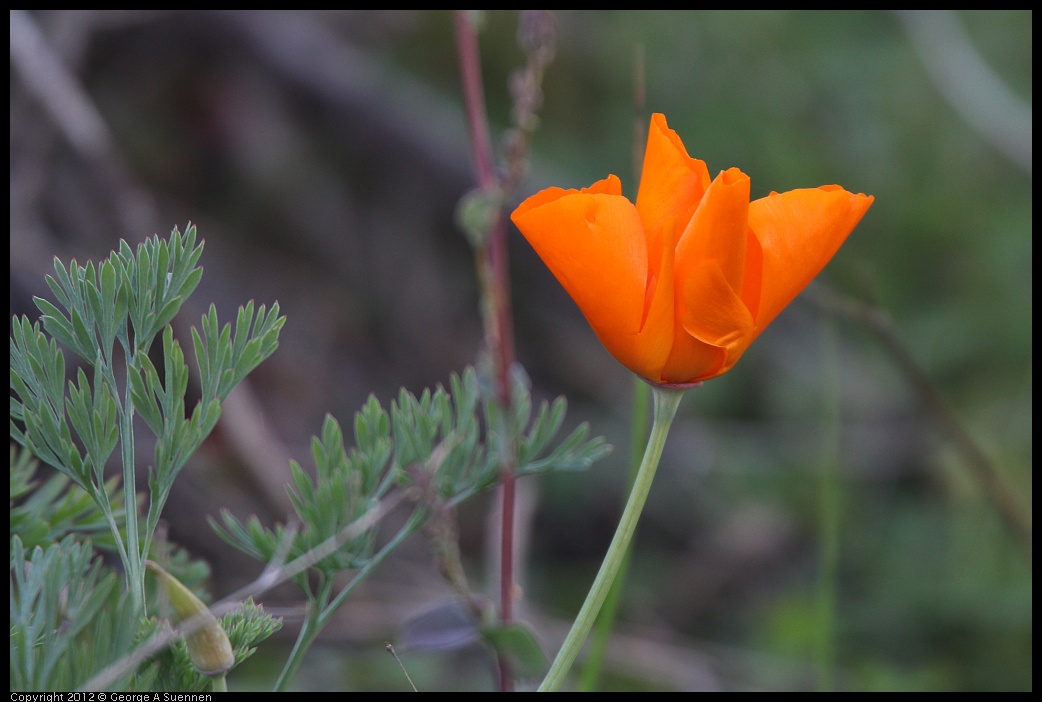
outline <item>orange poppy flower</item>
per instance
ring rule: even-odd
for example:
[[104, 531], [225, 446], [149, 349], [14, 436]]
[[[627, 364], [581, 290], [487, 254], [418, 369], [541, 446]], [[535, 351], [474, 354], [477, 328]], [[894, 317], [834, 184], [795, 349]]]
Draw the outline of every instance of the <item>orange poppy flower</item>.
[[705, 162], [690, 157], [678, 135], [668, 127], [662, 113], [652, 118], [636, 205], [622, 195], [620, 179], [613, 175], [581, 190], [551, 187], [526, 199], [510, 217], [579, 307], [603, 345], [623, 365], [655, 385], [686, 385], [713, 378], [728, 371], [756, 338], [829, 261], [875, 199], [871, 196], [851, 193], [836, 185], [776, 193], [750, 203], [750, 177], [733, 167], [711, 179]]

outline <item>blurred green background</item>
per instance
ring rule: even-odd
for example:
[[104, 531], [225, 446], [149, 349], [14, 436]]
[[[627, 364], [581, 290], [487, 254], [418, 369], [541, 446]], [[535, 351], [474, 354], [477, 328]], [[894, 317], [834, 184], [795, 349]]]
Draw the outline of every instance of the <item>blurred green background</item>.
[[[387, 403], [402, 386], [419, 392], [475, 361], [482, 340], [472, 252], [452, 219], [457, 200], [474, 185], [450, 11], [260, 12], [12, 11], [11, 152], [11, 313], [35, 315], [30, 295], [44, 295], [52, 257], [100, 260], [116, 245], [193, 222], [206, 242], [203, 283], [175, 325], [182, 335], [213, 300], [224, 318], [247, 299], [279, 301], [288, 319], [278, 353], [258, 370], [239, 405], [183, 475], [167, 512], [170, 536], [210, 562], [218, 596], [256, 577], [261, 568], [218, 543], [204, 522], [222, 506], [272, 522], [285, 516], [286, 455], [308, 463], [306, 444], [328, 410], [346, 423], [371, 391]], [[581, 187], [615, 172], [633, 195], [634, 120], [659, 111], [711, 173], [736, 165], [752, 177], [753, 195], [832, 183], [876, 196], [875, 204], [815, 285], [816, 294], [879, 300], [905, 348], [1031, 518], [1031, 472], [1031, 12], [556, 11], [557, 56], [547, 73], [530, 171], [515, 201], [546, 186]], [[731, 372], [685, 397], [637, 537], [633, 565], [608, 658], [605, 689], [810, 690], [821, 686], [820, 661], [834, 661], [836, 688], [854, 690], [1031, 690], [1032, 611], [1030, 546], [1015, 537], [960, 450], [879, 338], [854, 320], [826, 315], [803, 296], [784, 312]], [[577, 310], [515, 230], [510, 240], [517, 352], [538, 397], [568, 396], [570, 424], [587, 421], [617, 449], [588, 473], [523, 482], [519, 514], [524, 596], [519, 610], [553, 654], [600, 561], [624, 500], [633, 381], [597, 342]], [[410, 618], [450, 596], [419, 539], [350, 600], [297, 679], [300, 689], [408, 689], [384, 642], [400, 640]], [[522, 62], [514, 11], [484, 13], [481, 45], [485, 92], [495, 139], [510, 122], [509, 76]], [[493, 688], [484, 651], [399, 651], [419, 690]], [[836, 466], [837, 571], [833, 607], [821, 597], [823, 466]], [[489, 581], [486, 496], [461, 509], [461, 541], [476, 588]], [[230, 685], [264, 690], [281, 661], [284, 636]], [[292, 589], [269, 595], [294, 629]]]

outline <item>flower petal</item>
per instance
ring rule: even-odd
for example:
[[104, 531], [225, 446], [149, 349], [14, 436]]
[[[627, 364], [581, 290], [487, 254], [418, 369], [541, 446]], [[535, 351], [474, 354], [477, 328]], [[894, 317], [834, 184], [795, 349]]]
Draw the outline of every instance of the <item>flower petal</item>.
[[683, 328], [687, 333], [705, 343], [722, 348], [735, 346], [752, 333], [754, 326], [753, 318], [743, 301], [734, 290], [716, 261], [710, 260], [701, 263], [696, 270], [679, 283], [677, 318]]
[[587, 188], [580, 190], [549, 187], [529, 197], [519, 205], [511, 215], [512, 220], [519, 215], [543, 205], [560, 199], [568, 195], [588, 193], [614, 195], [622, 196], [621, 183], [617, 176], [612, 175], [595, 183]]
[[675, 221], [680, 223], [681, 230], [691, 218], [710, 183], [709, 172], [704, 162], [690, 157], [678, 135], [668, 127], [664, 115], [657, 113], [652, 116], [636, 205], [643, 223], [650, 249], [656, 249], [661, 243], [663, 223]]
[[677, 245], [677, 264], [676, 279], [678, 284], [685, 280], [707, 261], [715, 261], [734, 290], [742, 289], [748, 234], [748, 220], [750, 179], [738, 169], [732, 168], [720, 173], [708, 188]]
[[670, 220], [663, 225], [662, 245], [658, 252], [658, 261], [651, 262], [659, 271], [655, 278], [649, 280], [643, 320], [638, 334], [628, 342], [631, 347], [626, 350], [626, 356], [634, 360], [626, 363], [617, 352], [616, 357], [637, 374], [646, 378], [657, 378], [673, 347], [675, 321], [674, 264], [676, 233], [676, 221]]
[[826, 265], [860, 220], [874, 200], [872, 196], [850, 193], [835, 184], [813, 189], [801, 189], [779, 194], [774, 193], [751, 204], [749, 212], [749, 225], [759, 240], [762, 250], [761, 297], [756, 322], [757, 336], [787, 306]]
[[677, 384], [689, 383], [707, 379], [718, 375], [718, 370], [726, 360], [726, 350], [722, 348], [705, 343], [686, 333], [677, 321], [672, 347], [668, 357], [658, 374], [646, 377], [656, 383]]
[[731, 369], [752, 342], [829, 261], [875, 199], [847, 192], [837, 185], [777, 194], [749, 203], [750, 178], [734, 167], [711, 180], [704, 162], [690, 157], [678, 135], [667, 126], [664, 115], [655, 114], [651, 121], [640, 188], [635, 205], [623, 198], [620, 180], [613, 175], [581, 191], [550, 188], [528, 198], [510, 216], [578, 306], [603, 344], [618, 361], [652, 383], [684, 385], [716, 377]]
[[683, 279], [676, 282], [677, 296], [676, 327], [673, 348], [661, 374], [661, 382], [682, 383], [709, 379], [725, 372], [741, 353], [731, 351], [738, 348], [744, 351], [753, 332], [754, 320], [742, 299], [736, 293], [716, 261], [708, 260], [702, 262]]
[[551, 271], [576, 303], [603, 344], [623, 365], [645, 367], [644, 351], [635, 343], [642, 324], [646, 329], [650, 311], [646, 314], [645, 300], [648, 275], [648, 250], [639, 216], [634, 205], [618, 193], [622, 187], [614, 175], [582, 191], [549, 189], [532, 196], [514, 211], [511, 218]]

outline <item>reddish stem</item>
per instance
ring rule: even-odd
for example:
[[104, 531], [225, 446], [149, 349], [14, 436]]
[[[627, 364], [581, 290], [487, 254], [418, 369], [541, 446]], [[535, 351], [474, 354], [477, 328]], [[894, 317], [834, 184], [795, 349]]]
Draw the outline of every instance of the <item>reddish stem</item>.
[[[497, 209], [488, 237], [476, 252], [482, 288], [486, 338], [497, 381], [497, 401], [507, 412], [512, 405], [510, 375], [514, 360], [514, 352], [510, 303], [505, 219], [502, 209]], [[499, 186], [495, 174], [482, 83], [477, 37], [467, 11], [458, 10], [453, 12], [464, 97], [474, 156], [474, 163], [479, 187], [489, 193]], [[515, 479], [513, 455], [507, 455], [501, 467], [502, 497], [500, 559], [500, 616], [504, 624], [512, 619]], [[499, 656], [500, 691], [512, 690], [512, 676], [508, 660]]]

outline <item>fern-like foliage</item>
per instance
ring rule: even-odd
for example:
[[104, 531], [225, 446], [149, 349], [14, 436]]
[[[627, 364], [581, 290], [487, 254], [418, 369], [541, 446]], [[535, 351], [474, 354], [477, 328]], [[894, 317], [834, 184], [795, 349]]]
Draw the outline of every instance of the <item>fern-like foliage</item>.
[[[63, 475], [55, 474], [42, 481], [35, 478], [38, 464], [32, 453], [23, 447], [11, 446], [10, 491], [10, 534], [19, 536], [27, 550], [39, 545], [45, 546], [58, 541], [71, 533], [90, 538], [96, 548], [114, 552], [115, 546], [105, 516], [90, 495]], [[117, 521], [121, 521], [123, 507], [118, 478], [114, 477], [106, 481], [105, 490]]]
[[[221, 624], [230, 641], [235, 658], [233, 669], [255, 653], [257, 645], [279, 630], [283, 623], [269, 614], [249, 597], [237, 608], [222, 619]], [[154, 677], [148, 681], [152, 692], [176, 690], [182, 692], [208, 692], [212, 690], [212, 678], [197, 671], [193, 664], [184, 639], [180, 637], [174, 645], [164, 649], [153, 658], [150, 674]], [[166, 621], [153, 617], [144, 621], [139, 636], [139, 640], [146, 640], [158, 632], [169, 632], [170, 626]]]
[[[255, 515], [243, 522], [227, 511], [210, 524], [223, 540], [263, 562], [284, 571], [307, 595], [308, 611], [292, 653], [276, 683], [276, 690], [286, 690], [305, 652], [348, 594], [388, 555], [410, 535], [447, 514], [455, 505], [498, 482], [506, 465], [519, 477], [548, 471], [584, 469], [611, 450], [602, 438], [588, 439], [589, 428], [582, 424], [556, 446], [551, 446], [565, 420], [565, 399], [543, 404], [532, 418], [530, 393], [522, 373], [514, 373], [511, 408], [500, 407], [473, 367], [450, 377], [449, 390], [442, 386], [415, 395], [403, 389], [387, 410], [373, 395], [354, 416], [354, 447], [345, 448], [342, 428], [332, 416], [326, 416], [320, 436], [312, 438], [313, 478], [295, 460], [290, 467], [292, 482], [289, 490], [295, 514], [290, 526], [265, 527]], [[413, 513], [395, 535], [377, 549], [375, 529], [385, 506], [404, 499], [413, 500]], [[353, 577], [336, 593], [334, 575], [350, 569]], [[512, 631], [497, 642], [506, 648], [525, 637]], [[319, 574], [317, 579], [308, 578], [308, 569]], [[512, 648], [527, 651], [533, 647], [518, 645]]]
[[[127, 592], [120, 589], [118, 576], [96, 559], [90, 541], [79, 541], [72, 535], [45, 548], [26, 549], [21, 540], [16, 536], [11, 538], [10, 617], [11, 691], [72, 690], [78, 688], [98, 671], [130, 651], [136, 642], [140, 614]], [[126, 674], [111, 689], [128, 689], [132, 677]]]
[[[418, 488], [419, 513], [455, 505], [498, 482], [504, 459], [503, 447], [509, 442], [517, 446], [515, 474], [521, 476], [550, 471], [584, 469], [611, 450], [602, 438], [588, 439], [589, 427], [583, 423], [556, 446], [550, 446], [564, 422], [566, 404], [563, 398], [542, 405], [532, 418], [530, 393], [522, 379], [516, 379], [513, 390], [514, 405], [507, 416], [483, 391], [476, 371], [470, 367], [461, 375], [452, 375], [448, 389], [440, 385], [417, 396], [403, 389], [386, 410], [373, 395], [354, 417], [354, 447], [345, 449], [342, 429], [336, 419], [327, 415], [320, 436], [312, 438], [312, 455], [316, 470], [314, 479], [297, 463], [292, 461], [290, 494], [296, 515], [294, 527], [264, 527], [255, 516], [244, 522], [225, 511], [220, 522], [210, 520], [214, 529], [226, 542], [268, 564], [281, 557], [291, 560], [340, 535], [344, 529], [371, 510], [394, 489]], [[374, 537], [372, 528], [341, 543], [336, 551], [313, 565], [327, 579], [341, 570], [364, 568], [373, 554]], [[303, 573], [294, 579], [307, 591], [307, 580]], [[506, 436], [484, 427], [506, 427]]]
[[[199, 282], [203, 271], [198, 265], [203, 248], [190, 224], [183, 235], [175, 228], [168, 239], [148, 238], [135, 249], [125, 242], [101, 264], [54, 261], [54, 275], [46, 278], [55, 301], [33, 298], [42, 315], [36, 324], [25, 317], [12, 319], [11, 358], [11, 437], [43, 462], [56, 469], [90, 497], [101, 510], [139, 606], [144, 602], [144, 563], [174, 479], [215, 426], [228, 393], [275, 350], [283, 322], [277, 302], [269, 308], [250, 302], [239, 309], [234, 327], [220, 324], [212, 304], [191, 336], [203, 396], [190, 412], [185, 404], [189, 369], [170, 323]], [[138, 503], [134, 418], [139, 416], [156, 438], [154, 458], [149, 468], [145, 523], [139, 526], [137, 509], [122, 509]], [[116, 496], [106, 471], [118, 447], [122, 466], [121, 497]], [[78, 357], [73, 380], [67, 378], [65, 350]], [[154, 363], [149, 354], [160, 336], [161, 363]], [[40, 499], [61, 488], [57, 482]]]

